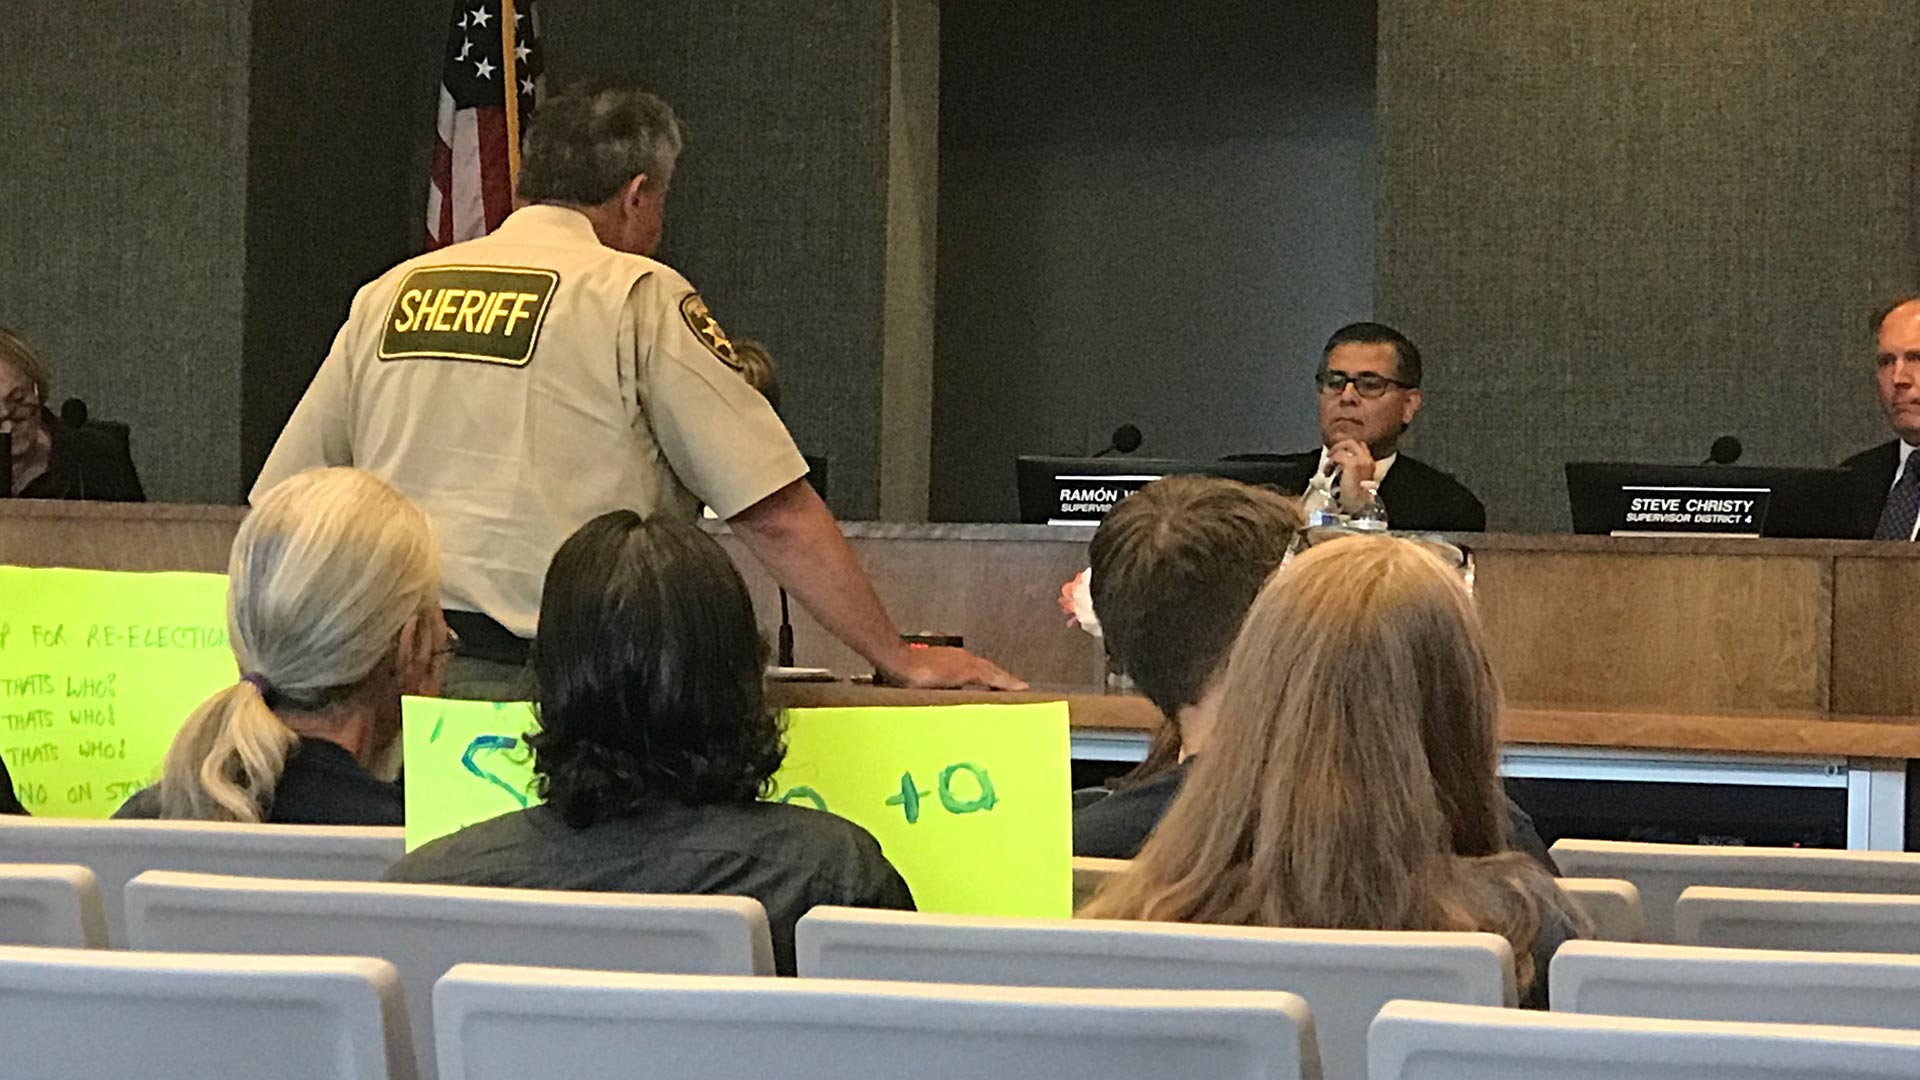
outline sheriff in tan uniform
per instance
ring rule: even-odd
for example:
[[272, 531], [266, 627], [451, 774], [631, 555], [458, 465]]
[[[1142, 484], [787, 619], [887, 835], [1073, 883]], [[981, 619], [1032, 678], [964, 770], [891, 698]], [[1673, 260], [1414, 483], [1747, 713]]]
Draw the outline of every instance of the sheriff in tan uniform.
[[445, 693], [486, 698], [520, 694], [548, 562], [563, 541], [588, 520], [614, 508], [692, 516], [703, 501], [726, 520], [739, 542], [828, 631], [893, 680], [924, 687], [1025, 685], [996, 666], [959, 648], [909, 649], [827, 508], [803, 479], [807, 467], [767, 402], [738, 372], [731, 343], [683, 277], [654, 259], [681, 137], [673, 111], [656, 97], [633, 88], [580, 86], [545, 97], [526, 132], [518, 194], [526, 203], [490, 235], [407, 261], [359, 290], [343, 328], [257, 480], [256, 496], [302, 469], [354, 465], [385, 478], [424, 509], [435, 523], [443, 553], [443, 601], [460, 636]]
[[591, 517], [616, 508], [694, 516], [702, 502], [728, 518], [807, 473], [804, 461], [768, 403], [731, 368], [732, 346], [685, 279], [666, 265], [602, 245], [585, 216], [564, 206], [536, 205], [517, 210], [494, 234], [404, 262], [361, 289], [319, 372], [278, 441], [254, 489], [256, 496], [295, 472], [324, 465], [354, 465], [381, 476], [427, 511], [440, 536], [447, 608], [486, 614], [521, 638], [533, 637], [545, 568], [562, 541]]

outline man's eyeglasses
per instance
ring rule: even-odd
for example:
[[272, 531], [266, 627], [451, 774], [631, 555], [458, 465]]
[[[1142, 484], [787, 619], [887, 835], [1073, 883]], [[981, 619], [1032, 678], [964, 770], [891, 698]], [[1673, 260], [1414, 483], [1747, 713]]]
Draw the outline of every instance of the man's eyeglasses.
[[1379, 398], [1390, 388], [1413, 389], [1415, 385], [1375, 373], [1365, 372], [1352, 374], [1335, 369], [1323, 369], [1316, 374], [1315, 379], [1322, 395], [1332, 396], [1341, 394], [1350, 383], [1359, 395], [1365, 398]]

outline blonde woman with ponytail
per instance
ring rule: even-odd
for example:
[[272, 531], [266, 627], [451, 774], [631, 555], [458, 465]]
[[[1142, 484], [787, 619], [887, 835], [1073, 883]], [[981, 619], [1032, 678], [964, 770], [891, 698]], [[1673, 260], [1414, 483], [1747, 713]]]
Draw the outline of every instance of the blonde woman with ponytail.
[[321, 824], [403, 824], [403, 803], [396, 783], [401, 695], [438, 693], [449, 636], [438, 604], [439, 566], [436, 546], [425, 516], [397, 491], [369, 473], [349, 468], [325, 468], [296, 474], [261, 497], [236, 534], [229, 565], [228, 631], [242, 677], [232, 686], [215, 693], [189, 716], [168, 750], [159, 784], [133, 795], [115, 817]]
[[1504, 798], [1496, 773], [1501, 696], [1470, 597], [1455, 571], [1415, 543], [1383, 537], [1353, 537], [1315, 546], [1283, 566], [1262, 587], [1228, 656], [1210, 747], [1127, 872], [1114, 878], [1079, 913], [1085, 917], [1282, 927], [1488, 931], [1512, 942], [1522, 1003], [1545, 1008], [1547, 962], [1560, 942], [1583, 933], [1584, 923], [1544, 868], [1506, 845]]

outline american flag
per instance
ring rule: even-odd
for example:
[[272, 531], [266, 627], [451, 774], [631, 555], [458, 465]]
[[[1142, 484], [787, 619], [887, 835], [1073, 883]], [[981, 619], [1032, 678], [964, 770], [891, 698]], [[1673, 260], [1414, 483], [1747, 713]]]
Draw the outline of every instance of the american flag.
[[[428, 250], [487, 234], [511, 212], [514, 178], [518, 165], [518, 136], [521, 119], [531, 113], [544, 62], [532, 0], [469, 0], [455, 5], [445, 56], [426, 216]], [[514, 94], [505, 92], [509, 79], [514, 85]]]

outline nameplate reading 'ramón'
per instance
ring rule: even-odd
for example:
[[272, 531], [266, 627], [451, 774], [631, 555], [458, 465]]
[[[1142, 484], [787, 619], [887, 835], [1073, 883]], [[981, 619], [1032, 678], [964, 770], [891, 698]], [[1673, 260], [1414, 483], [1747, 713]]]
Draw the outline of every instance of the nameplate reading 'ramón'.
[[387, 317], [377, 357], [383, 361], [409, 359], [455, 359], [524, 367], [531, 358], [559, 276], [553, 271], [540, 269], [462, 266], [441, 266], [414, 270], [403, 280]]

